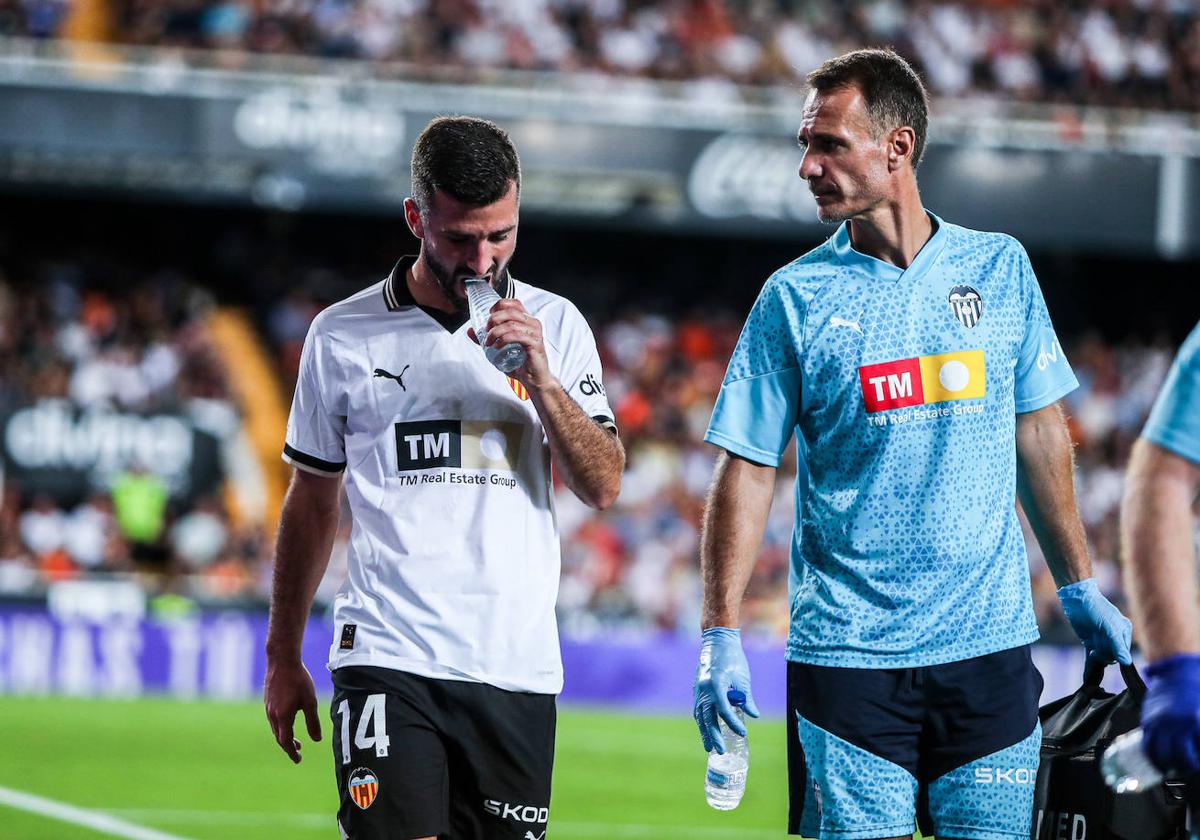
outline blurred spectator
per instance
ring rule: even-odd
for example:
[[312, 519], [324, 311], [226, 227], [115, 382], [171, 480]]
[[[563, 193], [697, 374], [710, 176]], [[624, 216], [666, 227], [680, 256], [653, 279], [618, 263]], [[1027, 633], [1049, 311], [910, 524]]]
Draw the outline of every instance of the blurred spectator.
[[[265, 585], [267, 581], [258, 577], [256, 570], [268, 549], [261, 530], [253, 527], [246, 527], [235, 531], [227, 541], [219, 556], [201, 571], [201, 584], [203, 591], [211, 597], [226, 599], [243, 598], [255, 593], [257, 585]], [[261, 588], [256, 591], [260, 598], [264, 598], [269, 589]]]
[[64, 516], [55, 504], [52, 498], [45, 494], [39, 494], [33, 501], [32, 505], [20, 516], [19, 524], [21, 540], [36, 556], [44, 556], [59, 549], [64, 543]]
[[170, 529], [170, 541], [174, 555], [184, 563], [186, 569], [190, 571], [201, 571], [210, 566], [222, 552], [227, 542], [228, 530], [221, 510], [215, 499], [207, 496], [197, 502], [192, 510], [179, 518]]
[[112, 485], [112, 499], [116, 520], [123, 536], [135, 545], [149, 546], [158, 542], [164, 530], [168, 490], [162, 479], [141, 467], [117, 476]]
[[84, 569], [98, 569], [118, 560], [113, 555], [114, 542], [118, 537], [111, 499], [102, 494], [95, 494], [86, 502], [77, 506], [65, 522], [64, 542], [68, 554], [76, 565]]

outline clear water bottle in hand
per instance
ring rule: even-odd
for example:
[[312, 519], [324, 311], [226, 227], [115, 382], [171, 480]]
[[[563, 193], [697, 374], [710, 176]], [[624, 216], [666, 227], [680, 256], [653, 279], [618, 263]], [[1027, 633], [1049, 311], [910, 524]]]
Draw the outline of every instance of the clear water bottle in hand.
[[1146, 755], [1142, 746], [1143, 733], [1140, 727], [1118, 736], [1105, 751], [1101, 760], [1101, 772], [1107, 785], [1118, 794], [1140, 792], [1160, 784], [1163, 780], [1163, 776]]
[[489, 346], [485, 344], [487, 336], [487, 322], [493, 306], [501, 299], [486, 277], [482, 278], [468, 278], [465, 282], [471, 324], [489, 362], [501, 371], [508, 374], [525, 364], [525, 349], [515, 341], [502, 346]]
[[[718, 754], [715, 749], [709, 752], [705, 780], [705, 794], [707, 803], [716, 810], [731, 810], [737, 808], [745, 791], [749, 762], [749, 750], [747, 737], [735, 734], [722, 719], [718, 718], [718, 723], [725, 746], [725, 754]], [[745, 721], [742, 705], [746, 698], [738, 692], [730, 692], [730, 700], [734, 705], [734, 712], [744, 727]]]

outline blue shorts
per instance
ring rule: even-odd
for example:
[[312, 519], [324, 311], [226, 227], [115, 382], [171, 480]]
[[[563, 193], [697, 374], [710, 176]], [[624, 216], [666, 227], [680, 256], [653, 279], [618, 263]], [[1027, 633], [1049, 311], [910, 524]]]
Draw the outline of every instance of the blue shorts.
[[788, 662], [790, 833], [821, 840], [863, 840], [912, 834], [915, 822], [925, 835], [986, 840], [1029, 838], [1041, 736], [1037, 710], [1043, 682], [1032, 662], [1028, 645], [957, 662], [916, 668], [888, 669], [833, 668]]

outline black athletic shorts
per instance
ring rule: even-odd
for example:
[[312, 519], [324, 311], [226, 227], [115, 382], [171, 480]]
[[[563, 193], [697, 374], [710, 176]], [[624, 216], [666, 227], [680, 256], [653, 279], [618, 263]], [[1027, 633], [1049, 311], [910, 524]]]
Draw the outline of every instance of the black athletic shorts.
[[1041, 739], [1037, 711], [1043, 681], [1032, 662], [1028, 645], [961, 661], [917, 668], [875, 669], [824, 667], [788, 662], [788, 751], [790, 799], [789, 832], [809, 837], [870, 838], [911, 834], [915, 819], [925, 835], [992, 839], [1028, 836]]
[[340, 799], [338, 821], [343, 837], [352, 840], [400, 840], [433, 836], [450, 840], [544, 840], [549, 810], [557, 708], [554, 695], [509, 692], [486, 684], [426, 678], [390, 669], [371, 667], [344, 667], [333, 671], [334, 694], [331, 706], [334, 760]]

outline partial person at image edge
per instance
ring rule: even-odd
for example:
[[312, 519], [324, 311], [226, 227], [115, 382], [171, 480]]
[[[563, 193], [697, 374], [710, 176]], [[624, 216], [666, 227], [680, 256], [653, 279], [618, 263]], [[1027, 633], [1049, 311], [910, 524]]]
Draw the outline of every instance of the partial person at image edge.
[[1152, 763], [1171, 777], [1189, 779], [1188, 794], [1192, 809], [1193, 836], [1200, 832], [1200, 587], [1197, 583], [1196, 528], [1195, 506], [1200, 498], [1200, 327], [1198, 323], [1181, 347], [1131, 457], [1122, 506], [1122, 554], [1134, 616], [1147, 662], [1147, 691], [1142, 710], [1143, 746]]

